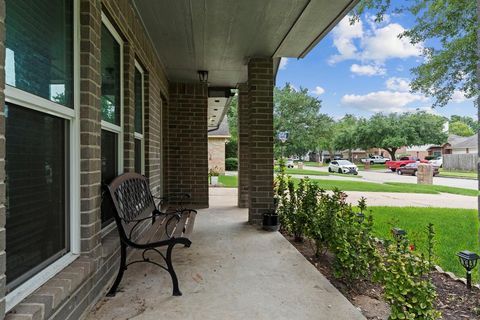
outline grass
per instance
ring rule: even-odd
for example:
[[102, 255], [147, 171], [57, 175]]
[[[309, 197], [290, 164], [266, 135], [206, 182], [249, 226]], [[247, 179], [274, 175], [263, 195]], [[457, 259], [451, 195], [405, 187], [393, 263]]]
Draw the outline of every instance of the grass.
[[[317, 162], [305, 161], [303, 162], [305, 166], [320, 167], [324, 166], [322, 165], [324, 164]], [[297, 161], [294, 162], [297, 163]]]
[[234, 188], [238, 187], [238, 180], [237, 176], [230, 176], [220, 175], [219, 178], [219, 183], [224, 187], [230, 188]]
[[442, 168], [440, 168], [440, 172], [439, 176], [442, 177], [451, 177], [460, 178], [477, 179], [477, 172], [471, 171], [464, 171], [450, 170], [446, 170]]
[[[286, 174], [294, 175], [292, 174], [299, 175], [305, 175], [324, 176], [328, 176], [328, 174], [329, 173], [315, 170], [300, 169], [294, 168], [286, 168], [285, 170]], [[277, 172], [279, 172], [280, 171], [278, 167], [275, 167], [274, 171]]]
[[[463, 209], [437, 208], [403, 207], [368, 207], [372, 212], [374, 220], [374, 233], [378, 238], [387, 239], [392, 239], [390, 232], [391, 228], [395, 226], [406, 230], [410, 241], [416, 245], [417, 249], [421, 252], [426, 253], [426, 228], [428, 223], [432, 223], [436, 232], [435, 237], [435, 263], [442, 267], [444, 270], [452, 272], [459, 276], [465, 277], [465, 271], [458, 261], [458, 258], [454, 255], [458, 252], [466, 249], [471, 251], [478, 252], [478, 235], [479, 225], [476, 210]], [[479, 272], [476, 268], [473, 274], [474, 279], [478, 282], [479, 278]]]
[[[339, 180], [325, 180], [312, 180], [326, 190], [331, 190], [335, 188], [345, 191], [354, 191], [377, 192], [415, 193], [434, 194], [447, 193], [471, 196], [478, 196], [478, 191], [476, 190], [434, 185], [423, 185], [388, 182], [383, 184], [370, 182]], [[300, 180], [294, 178], [294, 181], [298, 182]]]

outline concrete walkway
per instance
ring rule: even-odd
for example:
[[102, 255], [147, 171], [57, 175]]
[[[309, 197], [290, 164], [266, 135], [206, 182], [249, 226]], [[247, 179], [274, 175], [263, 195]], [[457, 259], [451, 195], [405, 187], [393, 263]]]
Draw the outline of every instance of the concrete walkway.
[[247, 209], [236, 209], [236, 189], [214, 188], [210, 190], [210, 209], [199, 211], [192, 240], [193, 244], [191, 248], [177, 248], [174, 252], [174, 260], [183, 297], [171, 297], [171, 282], [167, 272], [153, 266], [141, 264], [131, 266], [127, 271], [119, 293], [113, 298], [103, 298], [86, 318], [91, 320], [132, 319], [141, 320], [174, 319], [219, 319], [326, 319], [346, 320], [365, 319], [358, 310], [343, 296], [285, 239], [278, 233], [265, 232], [247, 224]]
[[413, 207], [426, 207], [449, 208], [478, 209], [478, 197], [459, 195], [443, 193], [439, 194], [427, 194], [405, 193], [368, 192], [348, 191], [344, 191], [348, 196], [347, 201], [355, 205], [362, 196], [366, 198], [368, 206], [376, 206]]

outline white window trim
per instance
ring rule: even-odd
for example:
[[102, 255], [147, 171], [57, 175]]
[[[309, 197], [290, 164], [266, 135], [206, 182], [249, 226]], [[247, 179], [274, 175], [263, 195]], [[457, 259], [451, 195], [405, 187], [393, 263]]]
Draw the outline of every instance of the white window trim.
[[140, 140], [141, 142], [141, 174], [145, 175], [145, 146], [144, 135], [145, 125], [144, 121], [145, 117], [145, 75], [144, 70], [137, 60], [135, 60], [135, 68], [140, 72], [141, 76], [141, 94], [142, 116], [142, 133], [138, 133], [134, 131], [134, 139]]
[[69, 150], [70, 167], [69, 178], [70, 198], [69, 196], [70, 210], [69, 218], [70, 224], [70, 249], [67, 253], [18, 287], [6, 295], [6, 312], [10, 311], [16, 305], [80, 256], [80, 249], [80, 123], [80, 18], [80, 0], [73, 0], [73, 79], [73, 88], [74, 108], [72, 109], [65, 107], [48, 100], [7, 85], [5, 87], [5, 101], [48, 114], [63, 118], [69, 120], [69, 129], [70, 133]]
[[[101, 129], [109, 131], [117, 134], [117, 141], [118, 151], [117, 156], [118, 170], [117, 174], [123, 173], [124, 169], [124, 139], [123, 135], [124, 119], [124, 114], [123, 110], [124, 106], [124, 77], [123, 72], [124, 68], [123, 63], [124, 63], [123, 50], [124, 41], [119, 34], [104, 12], [102, 12], [102, 23], [108, 30], [117, 42], [120, 48], [120, 118], [120, 125], [116, 125], [103, 120], [101, 120]], [[103, 237], [111, 231], [115, 224], [115, 220], [108, 225], [102, 228], [101, 235]]]

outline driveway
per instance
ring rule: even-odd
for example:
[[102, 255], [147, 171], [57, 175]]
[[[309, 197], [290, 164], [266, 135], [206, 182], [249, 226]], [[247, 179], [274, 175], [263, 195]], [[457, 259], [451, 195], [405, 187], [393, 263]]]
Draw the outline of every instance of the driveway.
[[[359, 174], [363, 178], [347, 178], [350, 179], [355, 179], [355, 181], [364, 181], [381, 183], [386, 182], [394, 182], [413, 183], [417, 183], [417, 177], [411, 176], [399, 175], [393, 172], [385, 170], [372, 170], [370, 171], [360, 171]], [[433, 182], [434, 185], [439, 185], [462, 188], [478, 190], [478, 180], [464, 179], [454, 178], [434, 177]], [[305, 169], [311, 170], [315, 170], [327, 172], [327, 167], [305, 167]], [[325, 179], [333, 179], [334, 175], [329, 177], [325, 177]], [[341, 179], [343, 177], [337, 177]]]

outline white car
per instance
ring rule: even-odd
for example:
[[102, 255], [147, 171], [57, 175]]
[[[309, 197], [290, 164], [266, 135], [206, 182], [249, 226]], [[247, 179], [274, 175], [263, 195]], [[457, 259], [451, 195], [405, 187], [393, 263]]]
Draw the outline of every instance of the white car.
[[358, 174], [358, 167], [354, 164], [347, 160], [335, 160], [331, 161], [328, 167], [328, 172], [344, 173], [348, 174], [349, 173], [356, 175]]
[[384, 164], [391, 159], [384, 157], [380, 155], [375, 155], [365, 159], [361, 159], [361, 162], [364, 163], [369, 163], [373, 165], [374, 164]]
[[286, 164], [287, 168], [294, 168], [294, 163], [293, 159], [289, 158], [288, 160], [287, 158]]
[[443, 157], [437, 157], [436, 159], [430, 160], [429, 159], [429, 163], [433, 165], [434, 166], [441, 168], [443, 165]]

